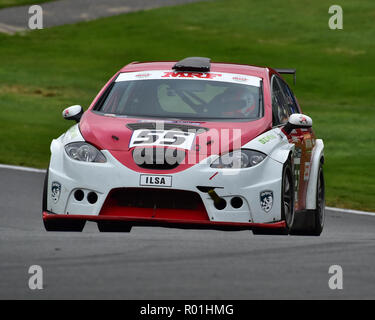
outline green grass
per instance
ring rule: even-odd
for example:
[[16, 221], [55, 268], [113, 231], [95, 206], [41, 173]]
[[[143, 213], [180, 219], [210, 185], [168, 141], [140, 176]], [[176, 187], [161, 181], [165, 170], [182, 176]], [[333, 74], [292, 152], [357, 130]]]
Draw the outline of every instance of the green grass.
[[49, 2], [54, 0], [1, 0], [0, 7], [0, 9], [8, 7], [20, 6], [25, 5], [41, 4], [45, 2]]
[[223, 1], [219, 0], [128, 14], [91, 22], [36, 31], [16, 36], [0, 35], [0, 104], [1, 115], [0, 140], [0, 163], [45, 167], [48, 165], [50, 140], [65, 131], [73, 123], [62, 120], [61, 112], [67, 105], [80, 104], [87, 107], [104, 83], [121, 67], [131, 61], [180, 59], [189, 56], [209, 56], [214, 61], [224, 61], [281, 67], [297, 67], [297, 85], [293, 87], [305, 114], [312, 116], [317, 136], [324, 139], [326, 163], [327, 205], [375, 211], [375, 180], [373, 167], [375, 156], [375, 92], [373, 88], [375, 81], [375, 26], [373, 22], [375, 15], [373, 0], [343, 0], [338, 2], [344, 9], [344, 30], [329, 30], [328, 25], [328, 3], [324, 0], [318, 0], [308, 4], [298, 0], [283, 2], [282, 6], [280, 1], [242, 0]]

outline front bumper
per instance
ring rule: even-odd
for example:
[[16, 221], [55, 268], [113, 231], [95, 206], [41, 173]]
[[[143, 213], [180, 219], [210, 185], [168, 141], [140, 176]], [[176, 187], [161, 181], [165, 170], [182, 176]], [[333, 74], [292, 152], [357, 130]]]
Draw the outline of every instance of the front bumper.
[[[150, 188], [140, 185], [140, 172], [133, 171], [122, 164], [107, 151], [102, 151], [107, 159], [107, 163], [89, 163], [72, 160], [66, 154], [62, 145], [55, 140], [51, 147], [52, 153], [49, 171], [47, 190], [47, 199], [43, 219], [81, 219], [95, 221], [104, 219], [111, 220], [126, 220], [135, 225], [160, 225], [164, 224], [184, 226], [189, 225], [197, 227], [249, 229], [256, 227], [281, 228], [285, 225], [281, 221], [281, 188], [282, 164], [268, 157], [257, 166], [236, 171], [231, 169], [213, 169], [205, 162], [199, 163], [183, 171], [171, 174], [164, 174], [172, 176], [172, 190], [181, 190], [197, 193], [201, 199], [203, 206], [200, 210], [201, 216], [197, 219], [192, 211], [191, 215], [174, 210], [172, 215], [168, 215], [167, 210], [157, 217], [151, 214], [139, 214], [132, 210], [109, 210], [103, 206], [112, 190], [122, 188]], [[218, 210], [208, 193], [199, 190], [197, 186], [212, 187], [221, 198], [225, 199], [228, 205], [224, 209]], [[265, 191], [273, 191], [273, 204], [271, 211], [265, 212], [260, 205], [260, 194]], [[230, 205], [232, 197], [240, 197], [243, 201], [243, 205], [239, 208], [235, 208]], [[52, 188], [57, 182], [61, 187], [58, 199], [52, 197]], [[87, 199], [87, 195], [93, 191], [98, 197], [94, 204], [90, 203]], [[80, 202], [75, 199], [74, 192], [81, 189], [85, 195]]]

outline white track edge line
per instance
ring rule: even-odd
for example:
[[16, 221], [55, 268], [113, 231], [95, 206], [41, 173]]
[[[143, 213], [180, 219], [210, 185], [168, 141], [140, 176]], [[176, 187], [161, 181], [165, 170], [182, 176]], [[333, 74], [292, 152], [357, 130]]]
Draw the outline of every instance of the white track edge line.
[[[29, 172], [42, 173], [46, 173], [46, 169], [40, 169], [28, 167], [10, 165], [0, 164], [0, 169], [6, 169], [22, 171]], [[341, 212], [355, 214], [362, 215], [375, 216], [375, 212], [370, 212], [362, 211], [358, 210], [346, 209], [331, 207], [326, 206], [326, 209], [332, 211], [337, 212]]]
[[361, 215], [375, 216], [375, 212], [369, 212], [357, 210], [350, 209], [346, 209], [340, 208], [330, 207], [326, 206], [326, 209], [331, 211], [338, 212], [354, 214]]
[[46, 169], [40, 169], [28, 167], [18, 166], [10, 165], [0, 164], [0, 169], [6, 169], [22, 171], [30, 172], [41, 173], [46, 173]]

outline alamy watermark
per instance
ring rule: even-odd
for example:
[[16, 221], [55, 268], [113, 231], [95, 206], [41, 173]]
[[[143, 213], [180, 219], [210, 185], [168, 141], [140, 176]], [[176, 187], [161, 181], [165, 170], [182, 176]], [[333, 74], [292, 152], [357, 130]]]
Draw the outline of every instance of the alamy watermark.
[[28, 25], [29, 29], [33, 30], [38, 29], [43, 29], [43, 10], [41, 6], [39, 5], [34, 5], [30, 6], [28, 11], [29, 15]]
[[29, 278], [28, 285], [30, 290], [42, 290], [43, 288], [43, 270], [41, 266], [37, 265], [33, 265], [29, 267], [28, 272], [31, 276]]
[[333, 5], [329, 7], [328, 13], [333, 15], [329, 18], [328, 25], [331, 30], [338, 30], [336, 29], [342, 30], [343, 28], [343, 10], [341, 6], [339, 5]]
[[331, 265], [329, 268], [328, 273], [332, 275], [333, 276], [330, 276], [328, 283], [329, 288], [332, 290], [342, 290], [343, 288], [343, 270], [341, 266], [339, 265]]

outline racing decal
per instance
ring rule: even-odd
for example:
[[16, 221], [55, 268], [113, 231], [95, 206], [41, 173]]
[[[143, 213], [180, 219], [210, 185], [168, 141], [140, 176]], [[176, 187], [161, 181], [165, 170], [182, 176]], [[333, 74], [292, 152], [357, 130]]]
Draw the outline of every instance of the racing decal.
[[141, 175], [140, 178], [140, 186], [150, 186], [167, 187], [171, 187], [172, 185], [172, 176], [156, 175]]
[[305, 132], [307, 133], [304, 133], [304, 137], [305, 145], [307, 150], [311, 150], [312, 148], [312, 137], [310, 133], [309, 132]]
[[298, 202], [298, 194], [300, 177], [301, 167], [301, 163], [302, 149], [298, 147], [296, 147], [294, 151], [293, 159], [294, 163], [294, 177], [295, 179], [294, 183], [295, 191], [295, 202]]
[[219, 73], [209, 73], [189, 72], [165, 72], [163, 76], [162, 74], [162, 78], [177, 78], [190, 78], [209, 79], [213, 79], [217, 77], [221, 77], [223, 75]]
[[291, 140], [293, 143], [297, 143], [301, 140], [296, 136], [291, 136]]
[[299, 123], [302, 125], [307, 125], [308, 122], [305, 116], [301, 115], [299, 118]]
[[265, 144], [270, 141], [276, 139], [276, 136], [272, 134], [270, 134], [266, 136], [261, 138], [261, 139], [258, 140], [260, 143]]
[[129, 148], [141, 146], [155, 146], [174, 147], [183, 149], [190, 150], [192, 145], [195, 138], [195, 133], [191, 132], [186, 132], [170, 130], [158, 130], [138, 129], [133, 132], [132, 136], [130, 141]]
[[246, 82], [248, 79], [246, 77], [242, 76], [234, 76], [232, 79], [239, 82]]
[[[295, 144], [295, 151], [293, 155], [294, 164], [295, 190], [295, 209], [300, 210], [305, 208], [305, 206], [307, 187], [310, 177], [311, 157], [312, 151], [315, 141], [315, 136], [313, 132], [309, 129], [296, 129], [292, 131], [289, 137], [289, 142]], [[312, 120], [307, 117], [306, 118], [307, 123]]]
[[304, 173], [304, 181], [308, 181], [309, 180], [310, 172], [310, 162], [305, 162]]
[[152, 75], [149, 73], [139, 73], [135, 75], [135, 77], [140, 78], [147, 78]]
[[220, 172], [216, 172], [216, 173], [212, 175], [209, 179], [210, 180], [211, 180]]
[[65, 145], [72, 142], [83, 141], [83, 138], [80, 132], [79, 125], [77, 124], [68, 129], [61, 137], [62, 141], [62, 143]]
[[311, 139], [307, 139], [305, 140], [306, 146], [307, 149], [312, 149], [312, 140]]
[[264, 191], [260, 193], [260, 204], [262, 209], [267, 213], [272, 209], [273, 203], [273, 192], [271, 191]]
[[51, 197], [55, 204], [56, 203], [57, 203], [59, 199], [61, 192], [61, 184], [58, 182], [54, 181], [53, 183], [52, 181], [51, 192]]
[[71, 127], [65, 134], [67, 139], [72, 140], [78, 137], [80, 133], [79, 132], [78, 125], [75, 125]]
[[245, 85], [260, 87], [261, 78], [254, 76], [238, 74], [226, 73], [218, 72], [214, 73], [210, 72], [178, 72], [167, 70], [152, 70], [154, 71], [134, 72], [126, 72], [122, 73], [117, 77], [116, 82], [126, 81], [143, 80], [168, 79], [173, 79], [180, 80], [178, 79], [197, 80], [215, 81], [235, 83], [241, 82]]

